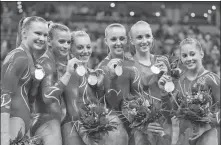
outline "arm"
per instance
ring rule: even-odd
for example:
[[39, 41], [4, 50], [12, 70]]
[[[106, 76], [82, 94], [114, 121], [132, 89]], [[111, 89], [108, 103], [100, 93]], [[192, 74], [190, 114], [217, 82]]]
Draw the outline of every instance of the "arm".
[[46, 104], [50, 104], [56, 102], [59, 104], [60, 104], [59, 96], [61, 95], [64, 89], [64, 88], [68, 83], [71, 76], [72, 75], [68, 72], [64, 72], [66, 73], [58, 80], [56, 80], [55, 76], [56, 70], [55, 66], [52, 62], [48, 61], [44, 61], [43, 63], [43, 67], [45, 70], [46, 74], [43, 80], [42, 81], [41, 85], [42, 91], [43, 100]]
[[211, 74], [208, 74], [208, 76], [207, 80], [206, 80], [209, 86], [209, 87], [211, 90], [212, 95], [213, 99], [213, 104], [215, 104], [216, 103], [218, 107], [214, 108], [217, 110], [215, 110], [216, 114], [216, 120], [217, 122], [215, 123], [219, 124], [220, 122], [220, 107], [219, 109], [220, 103], [220, 78], [218, 77], [219, 76], [213, 73], [209, 73]]
[[18, 83], [23, 73], [28, 66], [28, 64], [24, 62], [28, 62], [27, 57], [23, 56], [19, 56], [19, 57], [10, 59], [13, 61], [8, 60], [11, 62], [5, 62], [7, 63], [3, 64], [2, 75], [1, 73], [2, 77], [1, 100], [1, 143], [4, 145], [8, 145], [9, 143], [9, 128], [11, 105], [11, 101], [13, 98], [18, 86]]
[[69, 84], [67, 86], [64, 91], [64, 100], [66, 104], [67, 110], [67, 115], [71, 117], [72, 121], [75, 121], [79, 119], [79, 111], [78, 107], [79, 107], [77, 103], [79, 94], [79, 85], [78, 81], [79, 82], [77, 74], [72, 74]]

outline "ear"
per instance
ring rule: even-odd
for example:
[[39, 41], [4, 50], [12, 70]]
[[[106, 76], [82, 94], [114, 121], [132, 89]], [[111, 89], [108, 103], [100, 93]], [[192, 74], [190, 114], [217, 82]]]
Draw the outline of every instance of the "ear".
[[200, 51], [201, 59], [205, 58], [204, 57], [204, 52], [202, 51]]
[[107, 38], [103, 39], [105, 40], [105, 44], [108, 46], [107, 42]]
[[27, 32], [23, 30], [22, 29], [21, 36], [22, 34], [22, 39], [26, 39], [27, 37], [26, 33], [27, 35]]

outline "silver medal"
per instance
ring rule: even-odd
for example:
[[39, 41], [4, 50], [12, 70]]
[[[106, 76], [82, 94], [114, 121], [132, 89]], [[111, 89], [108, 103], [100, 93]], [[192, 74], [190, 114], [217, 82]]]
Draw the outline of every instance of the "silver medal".
[[171, 82], [166, 82], [164, 86], [165, 91], [168, 92], [172, 92], [175, 88], [175, 87], [174, 83], [170, 81]]
[[84, 76], [86, 74], [86, 70], [84, 66], [80, 65], [78, 65], [76, 69], [77, 74], [80, 76]]
[[34, 74], [35, 72], [35, 78], [38, 80], [42, 80], [44, 78], [45, 74], [44, 70], [41, 68], [36, 68]]
[[151, 66], [151, 71], [155, 74], [159, 74], [160, 73], [160, 69], [154, 65]]
[[121, 76], [123, 72], [122, 66], [117, 65], [115, 68], [115, 73], [117, 76]]
[[93, 85], [97, 84], [98, 80], [96, 76], [94, 75], [89, 75], [88, 79], [88, 83], [93, 86]]

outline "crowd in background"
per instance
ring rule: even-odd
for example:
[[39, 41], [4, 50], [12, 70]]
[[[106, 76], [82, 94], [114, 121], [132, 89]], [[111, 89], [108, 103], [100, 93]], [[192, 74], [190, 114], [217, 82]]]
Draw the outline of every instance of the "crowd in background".
[[[199, 30], [197, 26], [189, 26], [187, 29], [182, 27], [178, 31], [173, 28], [174, 24], [170, 21], [163, 21], [155, 31], [153, 32], [155, 40], [155, 44], [152, 50], [155, 54], [172, 54], [179, 55], [179, 44], [184, 38], [189, 37], [193, 37], [198, 39], [201, 44], [205, 54], [203, 61], [205, 68], [220, 75], [220, 31], [216, 34], [204, 33]], [[64, 22], [60, 21], [60, 23], [64, 23], [66, 25], [72, 30], [77, 30], [82, 29], [86, 30], [89, 34], [91, 38], [92, 42], [93, 52], [91, 58], [91, 67], [94, 68], [101, 60], [105, 58], [108, 52], [108, 49], [104, 42], [104, 28], [112, 22], [106, 23], [101, 22], [90, 24], [90, 22], [83, 22], [77, 25], [76, 26], [74, 21], [66, 21]], [[7, 6], [4, 6], [1, 12], [2, 23], [1, 28], [1, 61], [3, 61], [6, 55], [10, 51], [15, 48], [16, 35], [17, 31], [17, 27], [19, 19]], [[41, 13], [30, 11], [31, 14], [24, 13], [23, 15], [37, 15], [42, 16], [42, 11]], [[43, 17], [47, 17], [48, 20], [52, 20], [54, 19], [49, 17], [51, 16], [45, 12]], [[128, 43], [128, 51], [133, 50], [131, 45]], [[89, 11], [87, 8], [83, 9], [83, 7], [81, 11], [83, 15], [85, 11]], [[125, 28], [129, 28], [131, 24], [127, 24]], [[55, 11], [52, 7], [51, 10]]]

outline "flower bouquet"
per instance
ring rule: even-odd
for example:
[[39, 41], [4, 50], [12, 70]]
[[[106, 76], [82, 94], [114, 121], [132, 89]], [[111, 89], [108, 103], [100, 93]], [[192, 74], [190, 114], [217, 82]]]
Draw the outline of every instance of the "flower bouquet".
[[159, 119], [162, 115], [161, 109], [157, 109], [154, 105], [155, 104], [150, 104], [149, 101], [142, 96], [133, 99], [129, 101], [124, 101], [123, 107], [122, 109], [122, 113], [126, 119], [130, 122], [130, 128], [136, 128], [144, 132], [146, 132], [146, 128], [150, 122], [151, 123], [154, 122]]
[[111, 111], [110, 111], [103, 105], [99, 104], [87, 103], [89, 104], [85, 104], [84, 111], [85, 109], [85, 112], [81, 114], [80, 121], [80, 122], [86, 131], [87, 137], [89, 137], [95, 141], [96, 142], [102, 138], [102, 135], [106, 134], [110, 131], [111, 131], [118, 128], [116, 127], [117, 123], [110, 120], [108, 117], [110, 115]]
[[29, 137], [26, 135], [24, 136], [22, 135], [22, 131], [20, 130], [17, 136], [14, 140], [10, 140], [10, 145], [43, 145], [43, 143], [41, 139], [35, 136], [36, 137]]
[[[190, 95], [186, 95], [185, 97], [181, 96], [183, 97], [178, 96], [176, 100], [176, 102], [178, 106], [178, 110], [176, 112], [175, 110], [175, 115], [179, 118], [180, 118], [191, 121], [194, 124], [200, 124], [209, 123], [211, 122], [212, 112], [212, 107], [214, 107], [214, 105], [212, 105], [212, 99], [210, 91], [205, 90], [201, 89], [197, 89], [198, 87], [192, 89], [192, 94]], [[197, 84], [196, 86], [202, 86], [201, 84]]]

